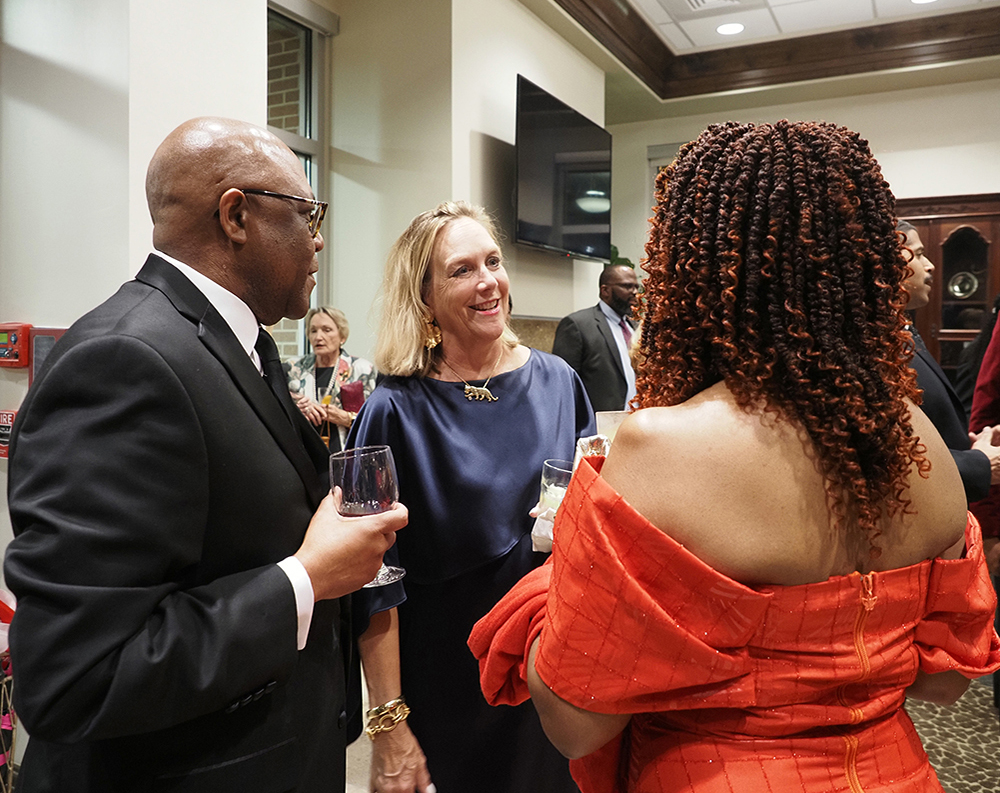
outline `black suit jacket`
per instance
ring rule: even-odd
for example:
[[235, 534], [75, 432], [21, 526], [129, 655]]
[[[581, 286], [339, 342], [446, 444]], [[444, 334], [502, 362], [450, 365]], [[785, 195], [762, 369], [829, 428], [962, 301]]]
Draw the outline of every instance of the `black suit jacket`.
[[565, 360], [580, 375], [594, 411], [624, 410], [627, 393], [627, 383], [617, 345], [606, 319], [599, 305], [570, 314], [561, 320], [556, 331], [552, 352]]
[[991, 473], [989, 459], [980, 451], [971, 449], [968, 437], [968, 421], [960, 400], [946, 375], [921, 342], [916, 344], [911, 365], [917, 374], [918, 385], [923, 390], [923, 402], [921, 407], [941, 435], [956, 462], [965, 490], [967, 501], [971, 503], [986, 497], [989, 493]]
[[326, 791], [343, 789], [345, 732], [345, 648], [341, 647], [341, 603], [317, 603], [306, 649], [296, 650], [296, 611], [292, 586], [275, 563], [296, 551], [326, 486], [320, 474], [328, 454], [297, 410], [294, 427], [224, 320], [186, 276], [153, 255], [135, 279], [72, 326], [52, 352], [18, 414], [11, 442], [9, 501], [15, 535], [4, 561], [6, 581], [19, 599], [10, 637], [17, 678], [15, 706], [31, 737], [17, 786], [22, 793], [181, 791]]

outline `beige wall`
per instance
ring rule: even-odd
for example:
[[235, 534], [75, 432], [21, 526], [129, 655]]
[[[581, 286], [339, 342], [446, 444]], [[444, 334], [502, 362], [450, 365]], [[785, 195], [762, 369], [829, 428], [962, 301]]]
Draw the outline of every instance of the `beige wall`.
[[584, 283], [585, 305], [596, 302], [598, 265], [568, 260], [512, 244], [516, 75], [520, 72], [599, 123], [603, 123], [604, 73], [515, 0], [338, 0], [328, 5], [341, 16], [340, 34], [332, 40], [332, 223], [327, 234], [331, 247], [330, 302], [345, 311], [351, 324], [350, 352], [370, 357], [380, 316], [375, 302], [388, 249], [414, 216], [446, 199], [463, 199], [483, 204], [497, 217], [508, 239], [506, 247], [516, 313], [559, 317], [577, 307], [574, 289]]
[[[128, 0], [100, 0], [85, 4], [67, 0], [5, 0], [0, 8], [3, 42], [0, 51], [0, 193], [0, 317], [5, 321], [29, 322], [38, 325], [66, 325], [127, 278], [128, 122]], [[26, 372], [0, 369], [0, 393], [4, 407], [10, 407], [11, 385], [26, 385]]]
[[726, 107], [727, 98], [718, 99], [718, 111], [611, 127], [613, 138], [613, 232], [622, 254], [638, 262], [646, 239], [652, 196], [647, 146], [687, 142], [696, 137], [707, 125], [724, 121], [767, 122], [785, 118], [799, 120], [822, 120], [847, 126], [867, 138], [897, 198], [1000, 192], [1000, 78], [971, 82], [787, 104], [768, 104], [764, 94], [759, 108], [733, 110]]
[[129, 116], [128, 120], [129, 162], [129, 274], [137, 271], [150, 247], [152, 227], [145, 204], [144, 183], [146, 169], [153, 152], [166, 135], [180, 123], [195, 116], [214, 115], [235, 118], [262, 125], [266, 123], [267, 50], [266, 35], [266, 0], [129, 0]]
[[348, 349], [352, 354], [370, 357], [374, 344], [376, 317], [371, 307], [381, 279], [385, 259], [390, 246], [414, 215], [450, 197], [451, 169], [450, 98], [450, 3], [446, 0], [338, 0], [335, 9], [341, 18], [340, 33], [331, 41], [332, 67], [331, 213], [323, 230], [330, 247], [329, 302], [345, 312], [352, 328]]
[[[63, 328], [110, 295], [139, 268], [151, 244], [151, 226], [145, 204], [143, 184], [146, 166], [158, 142], [181, 121], [200, 114], [228, 115], [260, 122], [265, 119], [266, 51], [266, 0], [48, 0], [2, 0], [0, 26], [3, 32], [0, 66], [0, 319]], [[17, 409], [27, 389], [27, 370], [0, 369], [0, 409]], [[0, 461], [0, 549], [11, 537], [6, 501], [6, 459]]]
[[513, 244], [514, 230], [516, 79], [519, 73], [603, 127], [604, 119], [604, 73], [515, 0], [456, 0], [453, 4], [452, 63], [452, 195], [485, 205], [498, 219], [507, 237], [505, 248], [515, 314], [556, 318], [596, 302], [598, 278], [602, 264], [576, 260]]

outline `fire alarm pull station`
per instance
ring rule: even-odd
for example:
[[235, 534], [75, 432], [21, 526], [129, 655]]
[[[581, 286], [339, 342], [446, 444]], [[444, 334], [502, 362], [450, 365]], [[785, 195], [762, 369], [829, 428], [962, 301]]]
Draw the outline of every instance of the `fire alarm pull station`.
[[25, 323], [6, 322], [8, 323], [0, 323], [0, 367], [15, 367], [24, 368], [30, 365], [30, 332], [32, 325]]

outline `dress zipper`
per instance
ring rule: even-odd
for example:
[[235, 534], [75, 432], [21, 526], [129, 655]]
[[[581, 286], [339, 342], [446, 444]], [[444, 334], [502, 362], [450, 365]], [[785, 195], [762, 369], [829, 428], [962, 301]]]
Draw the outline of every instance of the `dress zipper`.
[[[871, 670], [871, 663], [864, 640], [864, 630], [869, 615], [875, 607], [878, 597], [874, 592], [874, 573], [861, 575], [860, 584], [860, 606], [855, 623], [854, 632], [854, 644], [860, 667], [860, 674], [855, 680], [840, 687], [839, 698], [842, 704], [849, 708], [851, 725], [859, 723], [864, 719], [863, 709], [849, 705], [845, 695], [847, 686], [862, 682], [869, 677]], [[858, 745], [858, 739], [853, 735], [845, 735], [845, 770], [852, 793], [865, 793], [857, 774], [856, 763]]]

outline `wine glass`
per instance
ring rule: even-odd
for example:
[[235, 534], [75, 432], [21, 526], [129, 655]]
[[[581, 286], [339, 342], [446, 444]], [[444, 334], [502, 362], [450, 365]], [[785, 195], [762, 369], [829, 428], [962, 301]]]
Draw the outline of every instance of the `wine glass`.
[[[362, 447], [336, 452], [330, 456], [330, 488], [341, 487], [342, 495], [339, 513], [345, 516], [352, 516], [376, 514], [388, 510], [398, 498], [398, 489], [395, 465], [390, 447], [383, 445]], [[406, 574], [403, 568], [388, 566], [383, 563], [376, 577], [365, 588], [382, 586], [399, 580]]]

